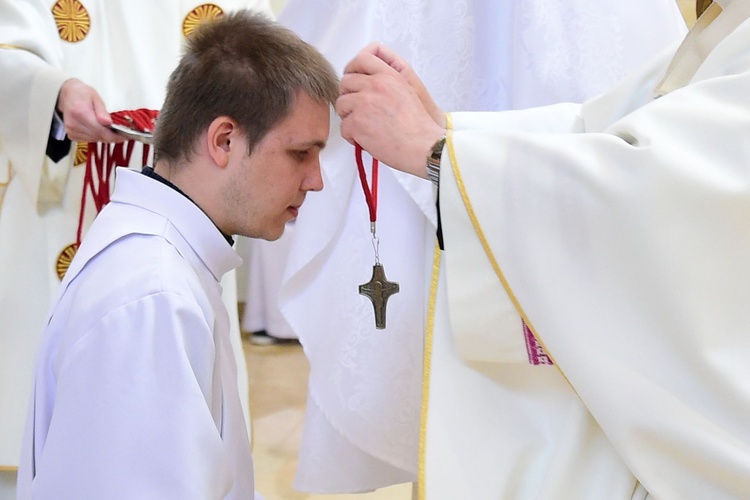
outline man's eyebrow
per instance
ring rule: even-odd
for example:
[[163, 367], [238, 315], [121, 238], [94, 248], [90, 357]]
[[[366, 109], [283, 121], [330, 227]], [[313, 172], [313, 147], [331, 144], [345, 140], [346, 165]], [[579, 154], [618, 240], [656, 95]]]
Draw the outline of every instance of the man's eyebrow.
[[318, 140], [314, 140], [310, 141], [293, 144], [292, 143], [291, 148], [304, 149], [317, 146], [318, 148], [322, 149], [326, 147], [326, 141]]

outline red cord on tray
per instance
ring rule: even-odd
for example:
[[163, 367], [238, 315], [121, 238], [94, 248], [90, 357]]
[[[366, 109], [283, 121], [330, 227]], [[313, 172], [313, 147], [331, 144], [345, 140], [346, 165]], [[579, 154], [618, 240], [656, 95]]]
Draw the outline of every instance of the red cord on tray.
[[140, 108], [135, 110], [121, 111], [110, 113], [114, 124], [125, 126], [137, 131], [150, 133], [154, 132], [155, 122], [158, 115], [158, 110], [152, 110], [144, 108]]

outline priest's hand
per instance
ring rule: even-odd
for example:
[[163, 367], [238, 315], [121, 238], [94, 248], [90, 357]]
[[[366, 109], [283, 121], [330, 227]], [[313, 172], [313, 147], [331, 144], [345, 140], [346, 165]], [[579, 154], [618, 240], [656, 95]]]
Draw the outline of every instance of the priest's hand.
[[408, 63], [391, 49], [384, 45], [376, 42], [367, 46], [361, 51], [361, 55], [369, 53], [385, 62], [402, 76], [417, 94], [426, 110], [437, 124], [442, 128], [446, 128], [446, 121], [445, 114], [435, 102], [423, 83]]
[[111, 130], [112, 120], [101, 98], [96, 90], [77, 79], [69, 79], [63, 83], [58, 97], [57, 110], [62, 114], [66, 133], [71, 140], [78, 142], [101, 142], [108, 143], [125, 141], [126, 137]]
[[350, 143], [358, 143], [375, 158], [390, 166], [423, 178], [427, 178], [426, 159], [434, 143], [445, 134], [444, 126], [438, 123], [433, 114], [445, 119], [414, 72], [403, 60], [388, 49], [380, 45], [371, 45], [359, 53], [347, 66], [341, 81], [341, 94], [336, 103], [336, 111], [342, 119], [341, 134]]

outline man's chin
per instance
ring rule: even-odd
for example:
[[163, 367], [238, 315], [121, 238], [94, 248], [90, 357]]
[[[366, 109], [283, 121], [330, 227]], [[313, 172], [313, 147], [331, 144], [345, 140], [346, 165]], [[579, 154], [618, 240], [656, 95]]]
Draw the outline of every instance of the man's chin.
[[262, 238], [268, 241], [275, 241], [279, 239], [283, 235], [285, 227], [285, 225], [284, 225], [277, 229], [279, 230], [274, 230], [273, 232], [269, 231], [268, 234], [263, 235]]
[[282, 223], [277, 226], [273, 227], [269, 227], [269, 225], [247, 232], [251, 234], [244, 234], [244, 236], [255, 239], [262, 239], [268, 241], [275, 241], [279, 239], [283, 234], [285, 230], [287, 224], [294, 221], [294, 218], [292, 220]]

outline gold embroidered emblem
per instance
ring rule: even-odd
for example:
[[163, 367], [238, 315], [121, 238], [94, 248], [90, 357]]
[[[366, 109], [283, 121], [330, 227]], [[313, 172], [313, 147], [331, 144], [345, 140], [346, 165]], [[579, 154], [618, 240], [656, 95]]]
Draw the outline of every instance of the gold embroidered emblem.
[[65, 41], [75, 43], [82, 41], [87, 35], [91, 26], [91, 21], [87, 10], [79, 0], [58, 0], [51, 9], [57, 26], [60, 37]]
[[78, 249], [78, 243], [72, 243], [64, 248], [58, 257], [56, 265], [56, 269], [58, 278], [62, 281]]
[[74, 161], [74, 166], [80, 166], [86, 164], [88, 151], [88, 143], [81, 142], [76, 143], [76, 147]]
[[197, 7], [187, 14], [183, 22], [183, 33], [185, 37], [189, 36], [199, 25], [205, 22], [214, 20], [224, 14], [223, 10], [218, 5], [207, 3]]

